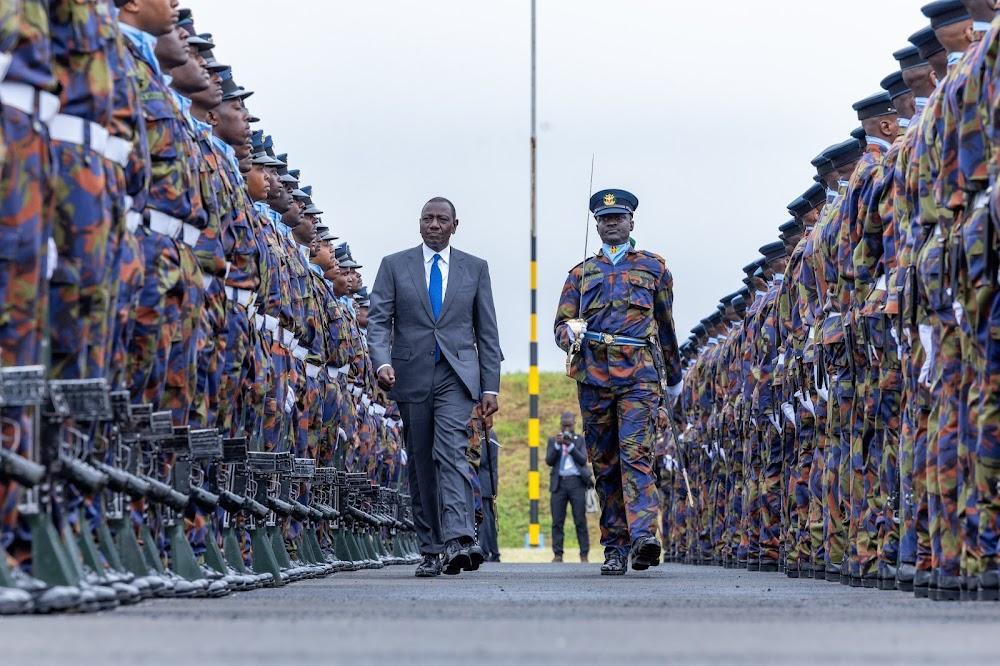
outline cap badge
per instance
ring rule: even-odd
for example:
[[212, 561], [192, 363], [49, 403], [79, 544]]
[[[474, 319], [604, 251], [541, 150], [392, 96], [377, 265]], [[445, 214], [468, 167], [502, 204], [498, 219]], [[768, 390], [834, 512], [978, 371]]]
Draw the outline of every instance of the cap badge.
[[616, 199], [615, 195], [611, 193], [607, 193], [604, 197], [603, 201], [606, 206], [612, 206], [616, 204]]

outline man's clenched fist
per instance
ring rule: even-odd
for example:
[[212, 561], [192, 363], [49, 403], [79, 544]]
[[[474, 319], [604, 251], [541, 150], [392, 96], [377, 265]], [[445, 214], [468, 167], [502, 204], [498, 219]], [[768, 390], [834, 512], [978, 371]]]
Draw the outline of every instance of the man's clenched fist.
[[379, 386], [383, 389], [387, 391], [391, 390], [394, 386], [396, 380], [393, 368], [387, 365], [379, 369], [377, 379]]

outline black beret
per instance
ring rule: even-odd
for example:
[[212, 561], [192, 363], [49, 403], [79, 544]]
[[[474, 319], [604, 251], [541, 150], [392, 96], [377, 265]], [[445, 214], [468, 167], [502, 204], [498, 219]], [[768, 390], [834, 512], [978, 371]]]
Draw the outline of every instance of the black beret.
[[926, 5], [921, 8], [921, 12], [931, 21], [931, 28], [936, 29], [966, 20], [970, 20], [970, 14], [961, 0], [937, 0]]
[[698, 324], [690, 330], [694, 335], [698, 337], [702, 337], [707, 336], [707, 331], [705, 326], [701, 324]]
[[801, 222], [796, 219], [792, 219], [779, 226], [778, 231], [784, 236], [790, 236], [801, 232], [804, 228]]
[[807, 214], [815, 208], [809, 201], [801, 197], [798, 197], [787, 205], [787, 209], [789, 213], [797, 217], [801, 217]]
[[220, 70], [221, 86], [223, 94], [222, 101], [228, 101], [234, 99], [244, 100], [254, 94], [253, 91], [246, 90], [236, 84], [232, 77], [232, 69]]
[[858, 120], [864, 120], [885, 115], [895, 114], [897, 111], [893, 105], [890, 97], [887, 92], [882, 91], [857, 102], [851, 106], [858, 114]]
[[901, 71], [926, 64], [926, 59], [921, 56], [919, 50], [916, 46], [910, 45], [894, 52], [893, 57], [899, 62], [899, 66]]
[[811, 160], [811, 164], [817, 171], [817, 175], [820, 177], [824, 176], [834, 170], [830, 156], [828, 155], [828, 151], [834, 147], [830, 146], [817, 156]]
[[717, 325], [721, 323], [723, 319], [722, 313], [717, 310], [711, 314], [707, 317], [708, 321], [713, 325]]
[[722, 297], [720, 300], [720, 303], [727, 305], [736, 297], [740, 294], [740, 291], [737, 291]]
[[801, 195], [801, 198], [806, 200], [814, 207], [818, 207], [826, 202], [826, 188], [819, 184], [814, 184]]
[[847, 165], [860, 159], [862, 152], [862, 147], [858, 140], [852, 138], [829, 148], [827, 154], [835, 169]]
[[895, 99], [900, 96], [911, 92], [910, 89], [903, 80], [903, 75], [901, 71], [895, 71], [880, 82], [880, 86], [886, 91], [891, 99]]
[[733, 299], [732, 304], [734, 309], [739, 313], [743, 312], [747, 309], [746, 296], [740, 295]]
[[787, 255], [785, 244], [781, 241], [775, 241], [760, 247], [759, 251], [763, 257], [765, 262], [770, 262], [774, 260], [779, 259]]
[[589, 205], [591, 211], [595, 217], [613, 214], [633, 213], [638, 205], [638, 199], [634, 194], [620, 189], [604, 189], [592, 195]]
[[944, 47], [939, 42], [932, 28], [928, 26], [913, 34], [908, 39], [913, 45], [917, 47], [919, 54], [922, 58], [927, 59], [939, 52], [944, 51]]

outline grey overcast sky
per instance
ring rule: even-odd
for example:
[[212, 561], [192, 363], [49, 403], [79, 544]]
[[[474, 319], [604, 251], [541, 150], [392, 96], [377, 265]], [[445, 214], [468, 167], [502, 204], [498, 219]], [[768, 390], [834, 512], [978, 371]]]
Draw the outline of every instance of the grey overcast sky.
[[[906, 45], [906, 37], [924, 25], [920, 0], [762, 0], [752, 3], [685, 3], [655, 0], [538, 0], [539, 242], [539, 322], [541, 368], [561, 369], [563, 356], [552, 340], [551, 325], [566, 271], [581, 260], [591, 153], [596, 154], [595, 188], [622, 187], [639, 196], [635, 234], [639, 246], [663, 255], [675, 278], [675, 318], [680, 338], [726, 294], [740, 287], [740, 267], [755, 257], [757, 247], [776, 238], [778, 225], [788, 219], [784, 206], [812, 183], [809, 160], [825, 146], [843, 139], [858, 125], [850, 104], [878, 90], [879, 81], [897, 67], [890, 53]], [[370, 285], [383, 255], [418, 244], [417, 219], [421, 205], [438, 194], [454, 200], [461, 223], [453, 245], [489, 260], [507, 372], [528, 368], [529, 146], [529, 0], [385, 0], [343, 1], [181, 0], [193, 9], [197, 30], [214, 34], [218, 59], [233, 66], [237, 82], [257, 92], [247, 103], [302, 175], [338, 236], [349, 241]], [[591, 222], [591, 249], [598, 242]]]

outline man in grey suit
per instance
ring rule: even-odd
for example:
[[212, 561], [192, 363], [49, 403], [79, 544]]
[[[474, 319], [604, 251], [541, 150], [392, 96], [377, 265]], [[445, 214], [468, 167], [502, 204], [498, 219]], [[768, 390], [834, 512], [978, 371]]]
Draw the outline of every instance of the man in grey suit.
[[487, 262], [449, 246], [459, 224], [453, 203], [438, 196], [424, 204], [419, 222], [422, 245], [383, 258], [372, 290], [368, 324], [369, 351], [381, 385], [400, 406], [409, 463], [407, 467], [416, 529], [423, 559], [416, 572], [418, 578], [476, 570], [482, 561], [482, 551], [475, 542], [473, 471], [466, 458], [467, 425], [474, 408], [484, 417], [497, 412], [502, 357]]

